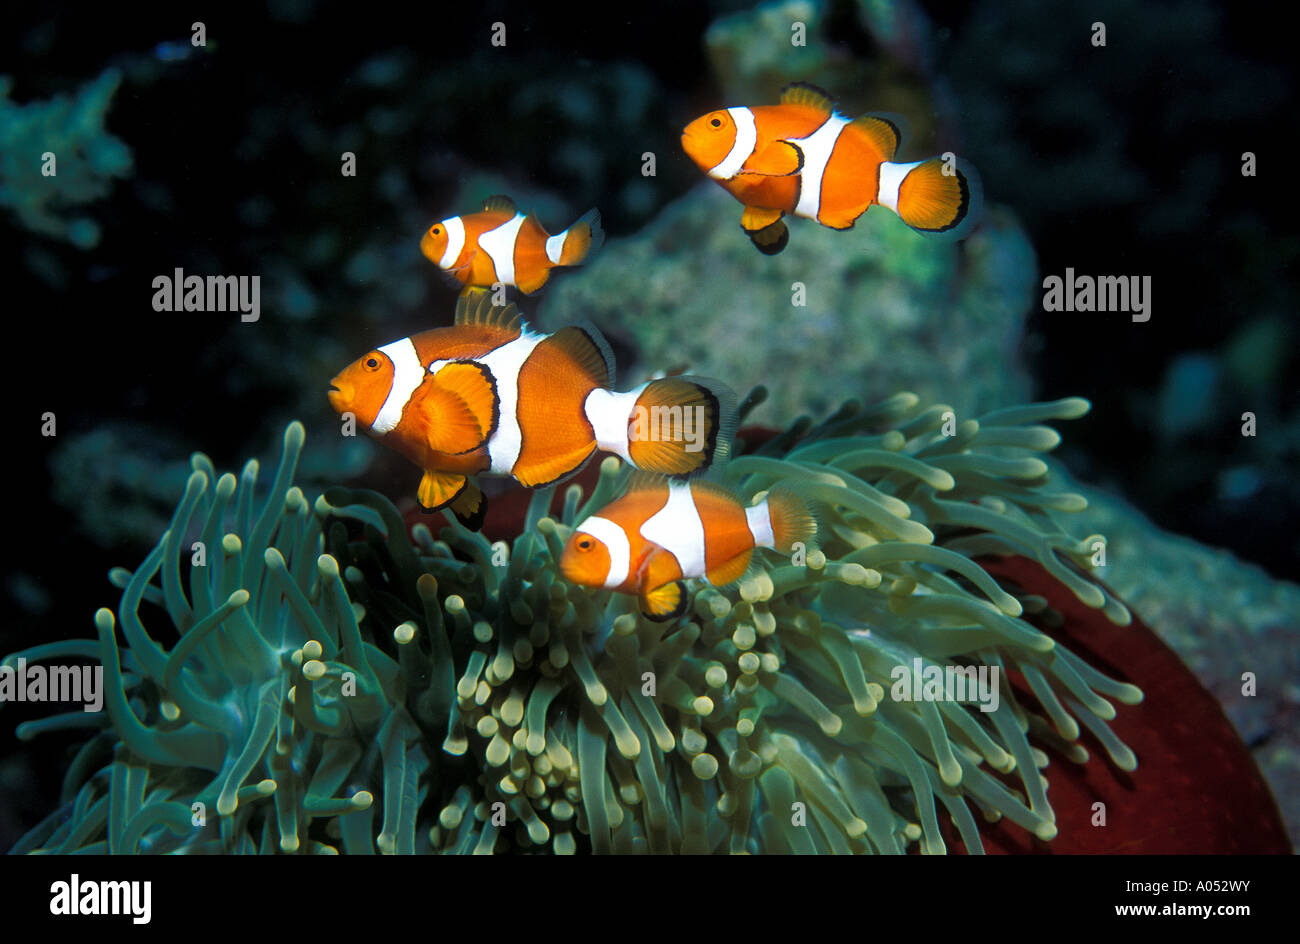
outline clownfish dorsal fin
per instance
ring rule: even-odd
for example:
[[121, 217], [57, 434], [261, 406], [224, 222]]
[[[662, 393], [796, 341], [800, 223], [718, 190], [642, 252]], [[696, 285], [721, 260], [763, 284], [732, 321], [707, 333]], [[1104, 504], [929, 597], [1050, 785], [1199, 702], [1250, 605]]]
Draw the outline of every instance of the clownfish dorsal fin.
[[436, 383], [461, 399], [477, 421], [483, 439], [490, 437], [496, 430], [499, 418], [499, 409], [495, 378], [485, 365], [468, 361], [456, 361], [444, 366], [433, 375]]
[[544, 343], [561, 349], [596, 386], [608, 389], [614, 384], [614, 359], [611, 349], [596, 327], [589, 322], [583, 321], [565, 327], [551, 335]]
[[793, 105], [811, 108], [829, 115], [834, 111], [834, 100], [828, 92], [809, 82], [798, 81], [785, 86], [781, 93], [780, 103], [784, 105]]
[[491, 196], [484, 200], [482, 208], [486, 212], [495, 211], [510, 213], [512, 216], [518, 212], [516, 203], [508, 196], [499, 194]]
[[497, 306], [492, 303], [491, 292], [484, 290], [468, 290], [458, 297], [455, 314], [455, 325], [477, 326], [499, 330], [515, 338], [523, 331], [523, 324], [516, 306], [512, 303], [502, 306]]
[[886, 117], [875, 115], [863, 115], [853, 120], [848, 127], [862, 133], [882, 155], [883, 160], [891, 162], [901, 144], [902, 134], [897, 123]]

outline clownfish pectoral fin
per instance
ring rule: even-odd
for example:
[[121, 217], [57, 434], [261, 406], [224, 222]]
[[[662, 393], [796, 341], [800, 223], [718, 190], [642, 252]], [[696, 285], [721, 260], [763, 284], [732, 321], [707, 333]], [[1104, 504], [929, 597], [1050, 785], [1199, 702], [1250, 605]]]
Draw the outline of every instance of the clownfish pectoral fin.
[[474, 412], [460, 395], [439, 383], [435, 377], [426, 377], [411, 397], [403, 413], [403, 419], [410, 417], [413, 424], [419, 424], [412, 431], [421, 431], [429, 448], [435, 452], [452, 455], [470, 452], [483, 444], [487, 432]]
[[484, 200], [482, 207], [484, 212], [498, 211], [510, 214], [512, 216], [518, 213], [516, 203], [508, 196], [499, 194], [491, 196]]
[[478, 287], [466, 284], [471, 276], [473, 260], [477, 254], [477, 249], [470, 252], [468, 260], [462, 265], [447, 269], [439, 268], [439, 272], [448, 283], [465, 287], [464, 291], [469, 291]]
[[498, 399], [495, 380], [490, 370], [483, 364], [467, 361], [457, 361], [444, 366], [432, 376], [438, 385], [461, 399], [477, 422], [480, 441], [489, 438], [496, 430], [499, 417]]
[[485, 518], [488, 505], [487, 498], [474, 482], [468, 481], [466, 487], [453, 499], [448, 508], [460, 523], [467, 529], [471, 531], [479, 531], [482, 527]]
[[788, 228], [784, 222], [779, 220], [759, 230], [748, 232], [749, 237], [757, 249], [767, 255], [774, 255], [779, 253], [787, 246], [789, 236]]
[[783, 177], [798, 173], [804, 166], [803, 150], [783, 139], [772, 142], [760, 152], [752, 155], [742, 166], [740, 173], [758, 176]]
[[456, 500], [468, 485], [468, 480], [464, 475], [426, 470], [417, 488], [417, 498], [423, 509], [436, 510]]
[[781, 105], [793, 105], [811, 108], [829, 115], [834, 111], [834, 101], [830, 94], [818, 86], [804, 81], [797, 81], [785, 86], [781, 92], [780, 101]]
[[781, 210], [777, 210], [757, 207], [747, 206], [742, 214], [741, 225], [748, 235], [763, 229], [780, 220], [783, 214]]
[[642, 593], [640, 600], [643, 613], [649, 618], [656, 621], [668, 621], [683, 614], [687, 606], [687, 596], [683, 584], [678, 580]]

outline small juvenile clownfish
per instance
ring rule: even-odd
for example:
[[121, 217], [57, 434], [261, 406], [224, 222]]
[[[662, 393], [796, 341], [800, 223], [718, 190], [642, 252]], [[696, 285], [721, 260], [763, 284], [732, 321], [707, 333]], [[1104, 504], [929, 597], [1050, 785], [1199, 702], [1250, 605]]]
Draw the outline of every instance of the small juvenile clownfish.
[[421, 252], [465, 287], [487, 287], [498, 283], [516, 287], [525, 294], [532, 294], [545, 284], [553, 267], [575, 266], [584, 262], [604, 241], [598, 210], [590, 210], [564, 231], [551, 237], [532, 214], [520, 214], [510, 197], [492, 196], [484, 202], [482, 212], [448, 218], [434, 223], [421, 238]]
[[782, 217], [784, 213], [809, 218], [833, 229], [849, 229], [872, 204], [885, 205], [916, 231], [961, 238], [974, 223], [980, 188], [972, 170], [955, 161], [951, 167], [940, 157], [912, 163], [896, 163], [892, 160], [902, 140], [897, 126], [886, 118], [868, 115], [852, 119], [838, 113], [829, 94], [811, 84], [798, 82], [784, 88], [779, 106], [732, 107], [704, 114], [683, 129], [682, 146], [692, 160], [745, 206], [740, 225], [764, 254], [780, 253], [789, 239]]
[[334, 378], [327, 398], [339, 414], [350, 413], [375, 436], [425, 470], [416, 495], [426, 511], [448, 506], [465, 525], [477, 530], [486, 511], [486, 499], [468, 477], [480, 474], [510, 476], [528, 488], [549, 485], [579, 470], [598, 449], [614, 453], [635, 467], [667, 475], [688, 476], [705, 470], [727, 454], [735, 424], [735, 395], [721, 383], [691, 376], [654, 380], [622, 393], [612, 390], [614, 370], [612, 353], [594, 325], [571, 325], [549, 335], [529, 331], [513, 305], [493, 306], [487, 293], [479, 292], [459, 298], [454, 325], [425, 331], [380, 347], [352, 363]]
[[763, 500], [747, 508], [723, 486], [697, 479], [682, 483], [634, 474], [625, 494], [577, 525], [566, 544], [559, 564], [565, 578], [576, 584], [638, 595], [643, 613], [656, 620], [672, 619], [684, 612], [687, 602], [682, 580], [699, 576], [716, 586], [724, 586], [741, 579], [749, 568], [756, 547], [771, 548], [788, 555], [798, 541], [806, 544], [816, 533], [816, 523], [803, 498], [786, 482], [774, 486]]

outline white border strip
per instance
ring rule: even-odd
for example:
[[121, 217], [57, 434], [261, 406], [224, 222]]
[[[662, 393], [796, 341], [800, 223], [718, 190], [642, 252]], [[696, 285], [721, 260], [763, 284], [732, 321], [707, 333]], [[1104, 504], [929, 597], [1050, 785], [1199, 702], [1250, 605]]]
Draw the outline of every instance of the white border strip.
[[709, 171], [708, 175], [715, 179], [726, 180], [736, 176], [755, 148], [757, 139], [756, 124], [752, 113], [748, 107], [735, 107], [726, 109], [732, 118], [736, 128], [736, 137], [731, 150], [726, 158]]
[[394, 373], [388, 396], [371, 426], [371, 431], [383, 436], [397, 426], [401, 419], [403, 410], [411, 396], [423, 380], [424, 370], [412, 340], [408, 337], [379, 348], [394, 364]]

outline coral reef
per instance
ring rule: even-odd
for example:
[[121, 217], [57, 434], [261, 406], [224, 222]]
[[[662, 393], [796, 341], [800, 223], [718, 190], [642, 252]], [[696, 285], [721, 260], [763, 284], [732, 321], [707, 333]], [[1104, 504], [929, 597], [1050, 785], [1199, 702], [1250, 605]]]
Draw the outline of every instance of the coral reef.
[[889, 211], [871, 209], [851, 232], [837, 232], [804, 220], [793, 221], [791, 242], [779, 256], [762, 257], [741, 233], [737, 203], [713, 183], [705, 183], [664, 209], [637, 237], [611, 240], [590, 264], [545, 292], [538, 319], [549, 331], [587, 317], [600, 324], [608, 339], [637, 353], [640, 364], [661, 367], [685, 362], [702, 375], [724, 377], [739, 390], [766, 383], [773, 388], [768, 415], [782, 424], [807, 411], [816, 416], [835, 408], [844, 390], [862, 390], [879, 397], [897, 389], [912, 389], [925, 399], [947, 399], [962, 417], [1028, 398], [1029, 375], [1018, 366], [1017, 345], [1035, 289], [1034, 251], [1013, 215], [996, 208], [962, 246], [920, 238]]
[[[125, 177], [132, 167], [130, 148], [103, 127], [108, 107], [121, 79], [115, 70], [107, 70], [96, 79], [84, 85], [74, 96], [60, 95], [48, 100], [19, 105], [10, 100], [12, 79], [0, 76], [0, 206], [7, 206], [27, 230], [71, 243], [81, 249], [91, 249], [100, 241], [99, 223], [79, 212], [83, 206], [108, 195], [114, 177]], [[42, 174], [44, 153], [54, 154], [56, 174]]]
[[[305, 433], [290, 424], [280, 464], [264, 501], [256, 499], [257, 462], [222, 477], [200, 453], [170, 527], [139, 569], [109, 575], [124, 592], [117, 613], [97, 612], [98, 641], [51, 642], [6, 659], [98, 658], [106, 666], [107, 712], [58, 715], [22, 726], [20, 737], [84, 724], [97, 728], [68, 769], [59, 809], [25, 837], [14, 851], [254, 852], [777, 851], [942, 852], [941, 805], [968, 851], [982, 848], [972, 808], [1049, 840], [1057, 832], [1042, 773], [1049, 748], [1082, 763], [1081, 724], [1124, 770], [1136, 761], [1106, 726], [1117, 702], [1136, 703], [1142, 693], [1097, 671], [1020, 618], [1045, 606], [1042, 598], [1011, 594], [976, 563], [978, 555], [1013, 553], [1034, 558], [1084, 602], [1123, 624], [1128, 611], [1086, 574], [1094, 539], [1073, 540], [1055, 524], [1052, 513], [1080, 509], [1081, 498], [1059, 490], [1039, 457], [1060, 439], [1044, 422], [1082, 415], [1088, 404], [1078, 398], [1020, 407], [958, 422], [948, 408], [901, 393], [867, 410], [852, 402], [817, 427], [805, 419], [729, 466], [730, 483], [748, 498], [779, 479], [796, 479], [821, 509], [823, 542], [801, 562], [776, 560], [729, 590], [700, 586], [687, 617], [668, 624], [645, 620], [629, 597], [570, 586], [559, 574], [557, 557], [570, 524], [615, 495], [625, 473], [609, 458], [590, 497], [570, 485], [557, 518], [547, 516], [553, 491], [537, 491], [509, 552], [452, 522], [437, 539], [421, 524], [408, 535], [396, 508], [378, 493], [333, 488], [312, 503], [291, 483]], [[925, 665], [1003, 668], [998, 707], [987, 713], [953, 702], [888, 698], [893, 668], [919, 658]], [[142, 602], [170, 620], [178, 637], [168, 650], [144, 624]]]

